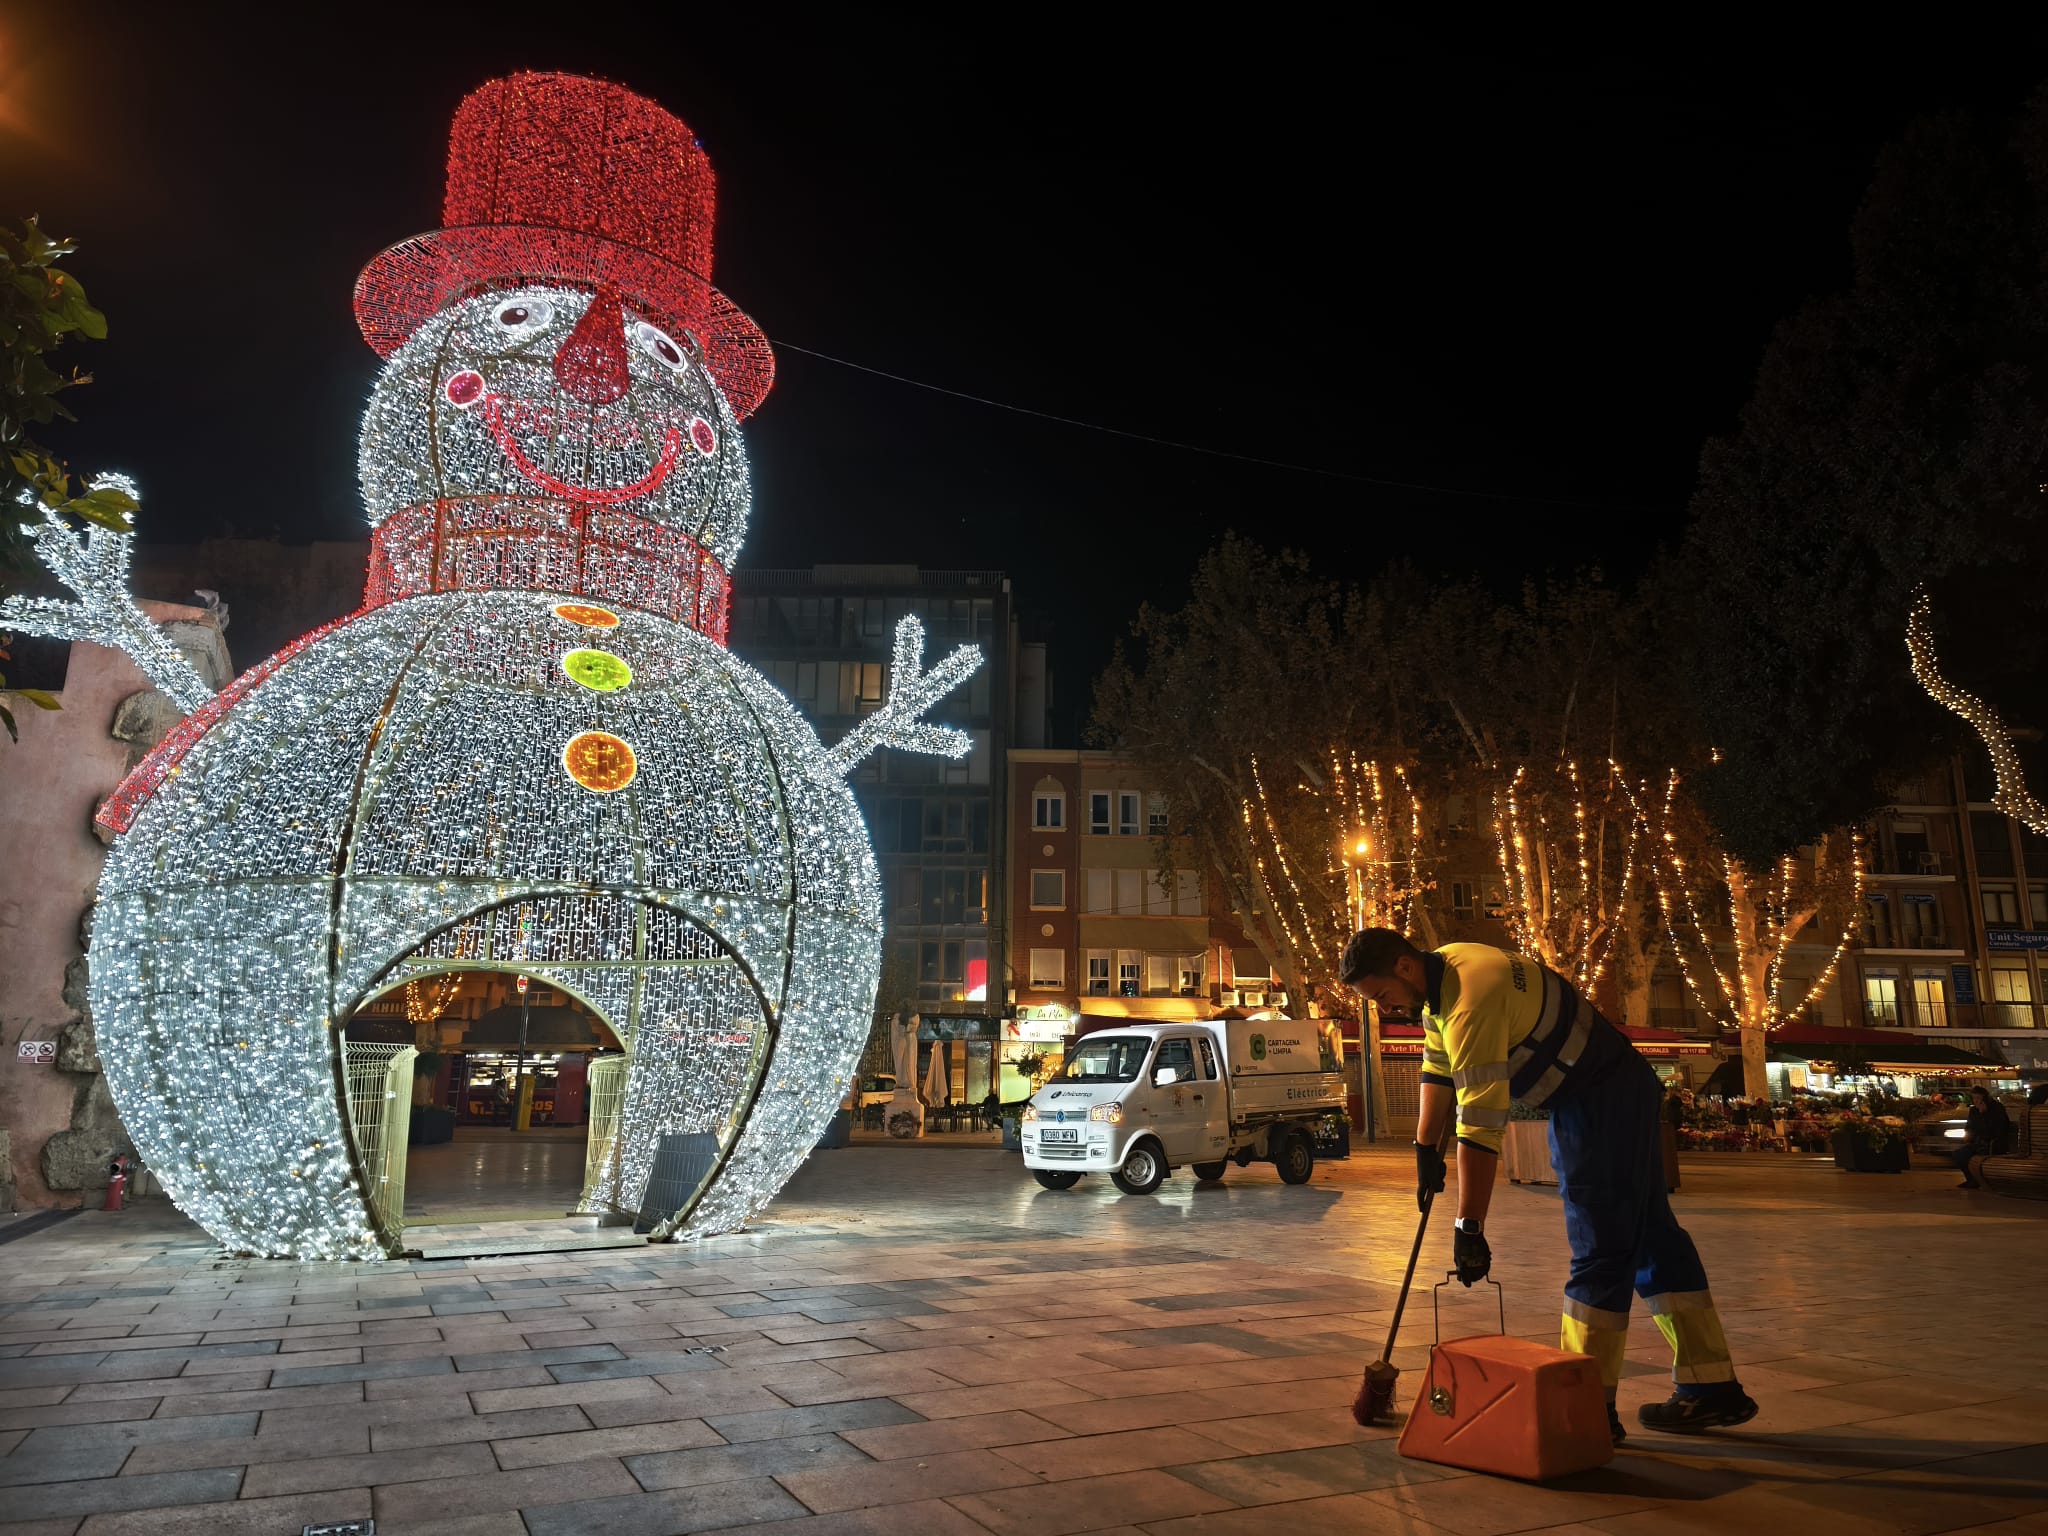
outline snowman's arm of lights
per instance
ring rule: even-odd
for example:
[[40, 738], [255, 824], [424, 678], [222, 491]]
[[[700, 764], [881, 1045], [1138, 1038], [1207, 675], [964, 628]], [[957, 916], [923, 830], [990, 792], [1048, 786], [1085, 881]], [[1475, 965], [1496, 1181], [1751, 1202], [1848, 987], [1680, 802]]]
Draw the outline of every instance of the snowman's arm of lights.
[[1939, 669], [1933, 642], [1930, 601], [1924, 592], [1917, 597], [1907, 623], [1906, 642], [1914, 675], [1932, 699], [1967, 722], [1985, 742], [1994, 768], [1996, 782], [1992, 805], [2041, 835], [2048, 836], [2048, 807], [2028, 791], [2023, 768], [2011, 735], [1996, 711], [1987, 702], [1947, 681]]
[[820, 772], [822, 777], [841, 778], [874, 750], [885, 747], [953, 758], [964, 756], [973, 744], [966, 730], [923, 722], [920, 717], [979, 668], [984, 659], [976, 647], [963, 644], [929, 673], [922, 671], [924, 632], [919, 619], [907, 615], [897, 626], [894, 641], [890, 691], [887, 700], [823, 756]]
[[[78, 596], [76, 600], [13, 596], [0, 603], [0, 631], [99, 644], [127, 653], [158, 689], [188, 715], [214, 696], [214, 692], [173, 642], [135, 603], [128, 588], [132, 535], [94, 524], [76, 532], [56, 509], [40, 505], [31, 493], [23, 492], [22, 504], [39, 508], [39, 521], [22, 525], [42, 563]], [[118, 490], [133, 498], [134, 485], [123, 476], [105, 474], [90, 483], [93, 490]]]

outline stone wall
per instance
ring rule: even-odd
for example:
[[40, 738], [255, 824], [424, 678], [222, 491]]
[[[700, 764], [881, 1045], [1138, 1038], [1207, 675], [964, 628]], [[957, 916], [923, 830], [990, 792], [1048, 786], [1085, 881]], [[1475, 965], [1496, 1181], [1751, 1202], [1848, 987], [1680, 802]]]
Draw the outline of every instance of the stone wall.
[[[104, 1189], [113, 1155], [131, 1152], [101, 1072], [88, 998], [86, 949], [93, 898], [105, 849], [91, 822], [100, 802], [180, 717], [124, 654], [83, 643], [72, 645], [57, 713], [18, 705], [19, 743], [0, 742], [0, 1141], [8, 1175], [0, 1180], [0, 1209], [78, 1206]], [[144, 603], [211, 685], [219, 687], [232, 676], [219, 615], [206, 609], [175, 604]], [[53, 1042], [55, 1059], [44, 1065], [20, 1055], [23, 1042]]]

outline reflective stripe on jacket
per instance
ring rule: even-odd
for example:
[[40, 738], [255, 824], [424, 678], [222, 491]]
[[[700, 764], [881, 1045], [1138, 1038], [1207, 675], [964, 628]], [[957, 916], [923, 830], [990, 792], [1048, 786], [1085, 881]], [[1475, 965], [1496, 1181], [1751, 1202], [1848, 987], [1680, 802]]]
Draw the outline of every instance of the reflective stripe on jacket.
[[1482, 944], [1454, 942], [1425, 957], [1424, 1059], [1421, 1080], [1456, 1090], [1459, 1140], [1499, 1152], [1513, 1100], [1535, 1107], [1550, 1098], [1576, 1076], [1589, 1075], [1632, 1047], [1564, 978], [1530, 958]]

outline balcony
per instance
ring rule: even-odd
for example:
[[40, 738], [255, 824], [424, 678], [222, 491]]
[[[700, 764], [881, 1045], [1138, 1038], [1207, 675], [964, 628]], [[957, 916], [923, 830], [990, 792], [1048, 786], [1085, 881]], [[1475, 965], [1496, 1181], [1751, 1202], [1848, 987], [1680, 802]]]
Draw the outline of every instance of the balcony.
[[1898, 852], [1874, 847], [1870, 852], [1866, 864], [1866, 873], [1873, 875], [1895, 877], [1938, 877], [1952, 879], [1957, 872], [1953, 861], [1937, 851], [1925, 850]]

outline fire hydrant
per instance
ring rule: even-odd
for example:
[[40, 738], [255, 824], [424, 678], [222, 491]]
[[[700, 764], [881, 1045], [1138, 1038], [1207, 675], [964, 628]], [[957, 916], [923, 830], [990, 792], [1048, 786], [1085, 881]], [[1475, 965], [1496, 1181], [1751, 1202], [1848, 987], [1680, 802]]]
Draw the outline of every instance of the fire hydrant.
[[123, 1208], [123, 1200], [127, 1178], [127, 1162], [124, 1156], [117, 1155], [113, 1160], [103, 1207], [103, 1211], [118, 1212]]

